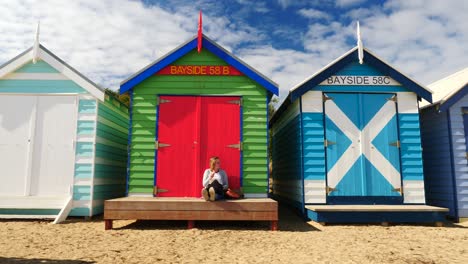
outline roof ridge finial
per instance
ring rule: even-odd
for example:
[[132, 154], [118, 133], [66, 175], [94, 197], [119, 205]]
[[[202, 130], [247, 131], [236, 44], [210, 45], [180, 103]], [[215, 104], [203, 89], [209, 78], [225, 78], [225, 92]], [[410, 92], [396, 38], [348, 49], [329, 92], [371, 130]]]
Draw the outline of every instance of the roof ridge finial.
[[38, 21], [37, 26], [35, 37], [35, 39], [33, 47], [32, 59], [34, 64], [38, 61], [37, 60], [39, 53], [39, 47], [40, 43], [39, 43], [40, 25], [40, 21]]
[[357, 22], [357, 41], [358, 53], [359, 63], [362, 64], [363, 64], [364, 53], [363, 52], [363, 44], [361, 39], [360, 24], [358, 20]]
[[203, 36], [202, 29], [202, 10], [200, 9], [199, 13], [198, 30], [198, 34], [197, 49], [198, 53], [200, 53], [202, 48], [202, 40]]

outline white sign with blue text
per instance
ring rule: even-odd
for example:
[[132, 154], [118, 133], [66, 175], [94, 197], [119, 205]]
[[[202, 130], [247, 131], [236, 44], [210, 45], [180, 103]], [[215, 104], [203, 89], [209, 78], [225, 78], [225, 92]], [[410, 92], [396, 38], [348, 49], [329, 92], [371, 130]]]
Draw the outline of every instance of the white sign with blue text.
[[319, 85], [367, 85], [390, 86], [397, 86], [401, 85], [400, 83], [388, 76], [353, 76], [349, 75], [343, 76], [338, 76], [334, 75], [329, 77]]

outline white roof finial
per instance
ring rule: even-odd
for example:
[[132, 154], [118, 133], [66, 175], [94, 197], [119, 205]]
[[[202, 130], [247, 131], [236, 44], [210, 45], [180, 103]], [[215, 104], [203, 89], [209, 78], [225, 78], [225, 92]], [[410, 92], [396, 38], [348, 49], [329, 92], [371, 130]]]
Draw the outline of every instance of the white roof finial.
[[36, 32], [34, 44], [33, 49], [33, 63], [35, 64], [37, 61], [38, 56], [39, 52], [39, 41], [40, 25], [40, 21], [38, 21]]
[[362, 64], [363, 64], [363, 59], [364, 55], [363, 50], [363, 44], [361, 38], [360, 25], [358, 20], [357, 23], [357, 39], [358, 53], [359, 63]]

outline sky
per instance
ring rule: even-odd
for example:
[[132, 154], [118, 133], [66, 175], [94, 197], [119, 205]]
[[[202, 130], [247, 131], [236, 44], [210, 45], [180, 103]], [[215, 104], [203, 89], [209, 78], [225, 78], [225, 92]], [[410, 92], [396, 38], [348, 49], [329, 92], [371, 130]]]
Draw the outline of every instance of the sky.
[[198, 24], [198, 10], [203, 11], [203, 33], [280, 85], [280, 99], [286, 98], [289, 90], [356, 45], [356, 21], [360, 20], [362, 40], [366, 48], [421, 84], [426, 85], [468, 66], [468, 2], [464, 0], [376, 0], [323, 0], [319, 1], [309, 0], [189, 0], [145, 0], [141, 1], [119, 0], [14, 0], [1, 0], [0, 13], [0, 64], [4, 63], [33, 45], [37, 21], [41, 23], [40, 43], [100, 86], [116, 90], [123, 80], [196, 35]]

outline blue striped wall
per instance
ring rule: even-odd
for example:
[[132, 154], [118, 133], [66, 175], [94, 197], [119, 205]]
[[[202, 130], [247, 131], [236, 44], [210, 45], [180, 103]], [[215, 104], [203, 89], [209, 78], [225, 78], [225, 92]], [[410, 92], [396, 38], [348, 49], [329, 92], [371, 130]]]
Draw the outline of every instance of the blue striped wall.
[[468, 96], [466, 95], [462, 98], [449, 109], [450, 113], [451, 138], [452, 144], [452, 152], [454, 168], [455, 180], [456, 185], [454, 189], [456, 193], [458, 210], [458, 217], [466, 220], [468, 217], [468, 159], [466, 158], [467, 148], [464, 119], [462, 112], [462, 107], [468, 107]]
[[304, 170], [304, 180], [325, 180], [326, 175], [325, 162], [324, 139], [324, 126], [323, 113], [302, 113], [303, 154]]
[[272, 128], [272, 163], [273, 197], [288, 203], [298, 208], [303, 211], [303, 191], [302, 168], [302, 145], [301, 122], [301, 116], [299, 110], [299, 105], [298, 100], [291, 105], [275, 123]]
[[[70, 213], [70, 216], [92, 216], [93, 212], [91, 211], [92, 201], [93, 170], [94, 166], [93, 162], [95, 146], [94, 148], [95, 125], [96, 121], [88, 120], [91, 116], [91, 119], [96, 118], [97, 110], [97, 103], [95, 99], [80, 98], [78, 104], [77, 136], [78, 138], [75, 149], [76, 153], [75, 172], [75, 182], [73, 196], [74, 206]], [[86, 161], [82, 161], [81, 158], [85, 158]], [[81, 139], [82, 135], [86, 138]]]
[[454, 190], [454, 184], [453, 165], [451, 157], [450, 136], [447, 111], [439, 114], [435, 106], [421, 110], [421, 130], [423, 153], [426, 199], [427, 204], [449, 208], [449, 217], [457, 218], [456, 207], [456, 200]]
[[401, 146], [401, 164], [402, 176], [403, 180], [423, 180], [423, 170], [422, 153], [421, 140], [419, 120], [419, 114], [398, 114], [399, 129], [399, 133]]

